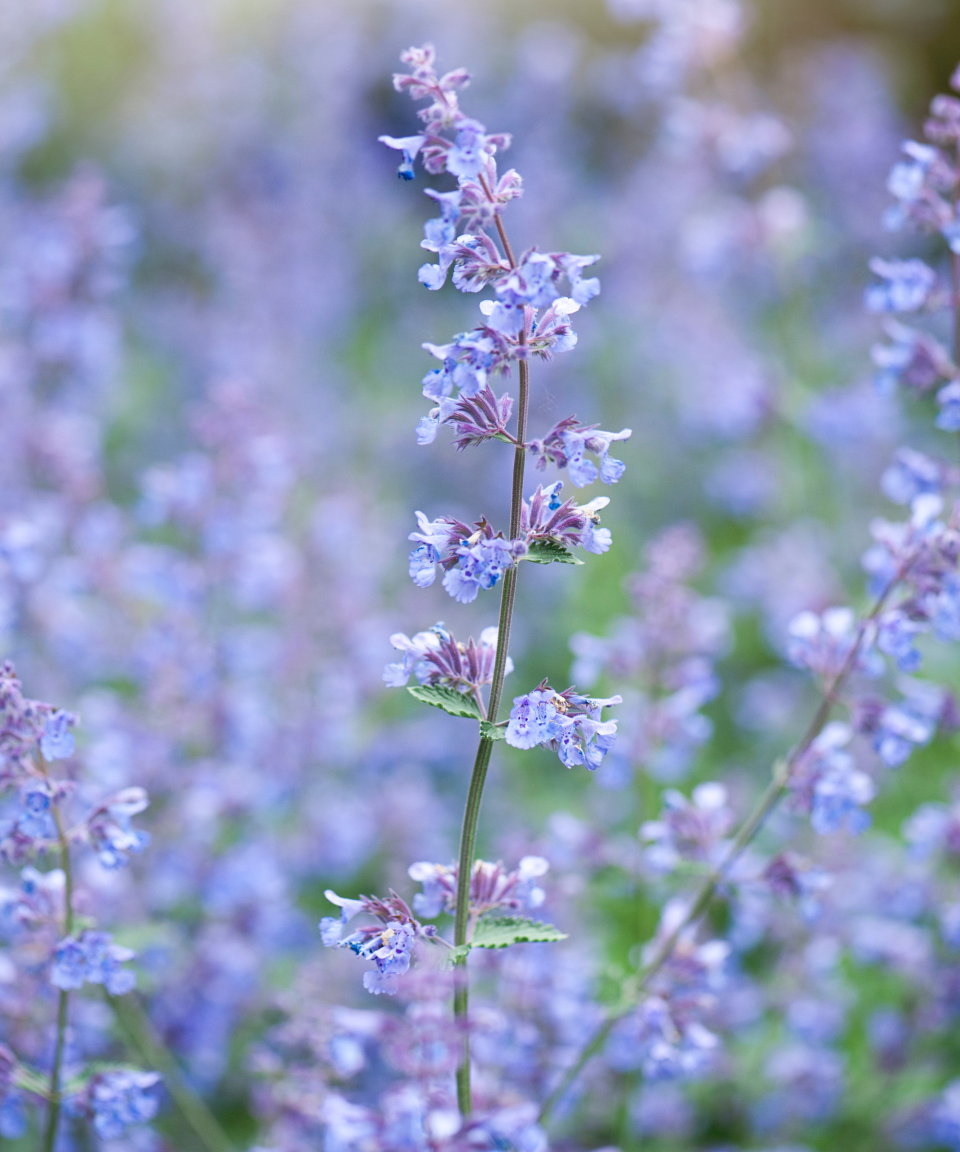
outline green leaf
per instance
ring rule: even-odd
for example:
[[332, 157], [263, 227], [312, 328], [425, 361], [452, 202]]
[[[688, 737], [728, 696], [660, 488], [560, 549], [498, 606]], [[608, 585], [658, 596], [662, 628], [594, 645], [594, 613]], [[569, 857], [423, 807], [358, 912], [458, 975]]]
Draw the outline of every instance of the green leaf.
[[480, 720], [481, 714], [477, 703], [472, 697], [464, 695], [451, 688], [443, 686], [412, 685], [407, 687], [408, 692], [420, 701], [439, 708], [451, 715]]
[[524, 559], [537, 563], [545, 564], [554, 562], [581, 565], [585, 562], [575, 556], [563, 545], [552, 540], [534, 540], [529, 546]]
[[505, 728], [499, 727], [483, 719], [480, 725], [480, 733], [482, 737], [495, 741], [504, 740], [506, 735]]
[[551, 925], [520, 917], [482, 918], [476, 926], [471, 942], [456, 949], [453, 954], [453, 959], [460, 960], [473, 948], [504, 948], [516, 943], [535, 942], [557, 942], [568, 937]]

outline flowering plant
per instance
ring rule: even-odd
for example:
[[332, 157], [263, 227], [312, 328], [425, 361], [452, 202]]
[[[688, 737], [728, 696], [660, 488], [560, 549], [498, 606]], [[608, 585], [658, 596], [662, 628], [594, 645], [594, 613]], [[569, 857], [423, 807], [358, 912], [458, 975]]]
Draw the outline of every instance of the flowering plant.
[[[401, 55], [412, 71], [394, 76], [395, 89], [430, 103], [418, 113], [425, 130], [419, 135], [379, 140], [402, 153], [399, 175], [409, 181], [418, 155], [429, 173], [456, 176], [457, 188], [447, 192], [425, 189], [442, 214], [425, 225], [422, 247], [438, 254], [439, 263], [422, 265], [418, 280], [434, 292], [442, 287], [452, 265], [454, 285], [463, 292], [493, 291], [493, 298], [480, 301], [481, 323], [444, 346], [423, 345], [442, 364], [423, 378], [423, 395], [437, 403], [416, 429], [420, 445], [433, 444], [441, 423], [453, 425], [458, 450], [495, 438], [514, 445], [512, 491], [507, 534], [483, 516], [470, 526], [446, 515], [431, 521], [418, 510], [419, 531], [411, 533], [410, 575], [417, 587], [429, 587], [443, 568], [443, 586], [457, 602], [471, 603], [481, 591], [501, 586], [499, 623], [482, 631], [480, 641], [458, 642], [442, 623], [409, 639], [404, 633], [390, 638], [404, 660], [386, 665], [384, 682], [402, 688], [414, 674], [419, 684], [409, 689], [419, 700], [460, 717], [479, 721], [478, 745], [465, 810], [458, 863], [453, 868], [417, 863], [410, 874], [429, 886], [414, 906], [454, 915], [455, 1016], [462, 1028], [462, 1051], [457, 1070], [457, 1106], [466, 1120], [472, 1111], [466, 960], [469, 949], [562, 938], [554, 929], [522, 918], [491, 918], [532, 867], [529, 858], [487, 895], [480, 895], [483, 877], [500, 875], [501, 866], [473, 860], [483, 788], [494, 743], [502, 739], [515, 748], [550, 747], [567, 767], [598, 768], [615, 741], [616, 720], [603, 720], [603, 709], [622, 700], [591, 698], [570, 688], [558, 693], [545, 682], [514, 700], [507, 722], [498, 719], [505, 678], [513, 668], [508, 654], [520, 563], [577, 563], [573, 546], [600, 555], [611, 547], [611, 532], [599, 526], [599, 513], [609, 500], [599, 497], [584, 505], [561, 499], [562, 479], [524, 498], [526, 457], [532, 453], [538, 468], [565, 467], [575, 487], [619, 481], [625, 465], [609, 455], [612, 442], [629, 438], [630, 429], [610, 434], [565, 417], [539, 440], [527, 440], [530, 362], [572, 350], [578, 341], [569, 319], [600, 292], [599, 280], [582, 275], [599, 257], [541, 252], [532, 247], [516, 257], [501, 216], [509, 203], [523, 192], [517, 171], [498, 172], [496, 154], [510, 145], [509, 135], [492, 133], [460, 111], [458, 94], [470, 80], [463, 69], [437, 76], [433, 46], [428, 45]], [[423, 928], [400, 897], [347, 901], [328, 893], [346, 917], [365, 911], [388, 927], [368, 927], [342, 939], [338, 921], [323, 921], [324, 943], [349, 948], [378, 966], [364, 976], [364, 986], [373, 993], [397, 992], [397, 977], [407, 972], [416, 940], [444, 942], [434, 927]], [[517, 373], [518, 394], [497, 396], [490, 383]], [[445, 897], [435, 904], [440, 883], [445, 882]], [[516, 406], [515, 433], [508, 430]], [[559, 292], [564, 279], [570, 295]]]

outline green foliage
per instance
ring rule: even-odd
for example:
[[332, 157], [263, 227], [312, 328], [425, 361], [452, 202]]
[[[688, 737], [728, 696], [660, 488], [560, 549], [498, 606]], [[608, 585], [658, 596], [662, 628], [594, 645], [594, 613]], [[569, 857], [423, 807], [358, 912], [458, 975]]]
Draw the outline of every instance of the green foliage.
[[455, 716], [480, 720], [481, 716], [478, 704], [472, 697], [466, 696], [449, 687], [437, 686], [415, 685], [408, 687], [408, 692], [420, 701], [441, 709], [451, 715]]
[[551, 540], [537, 540], [530, 545], [524, 559], [540, 564], [547, 564], [555, 562], [577, 565], [584, 565], [583, 561], [577, 557], [561, 544]]
[[497, 726], [485, 720], [480, 724], [480, 733], [482, 737], [495, 741], [500, 741], [505, 740], [506, 733], [504, 728]]
[[561, 932], [553, 926], [521, 917], [492, 917], [481, 919], [477, 924], [471, 942], [456, 949], [454, 955], [456, 959], [464, 956], [473, 948], [499, 949], [518, 943], [543, 942], [557, 942], [567, 938], [566, 934]]

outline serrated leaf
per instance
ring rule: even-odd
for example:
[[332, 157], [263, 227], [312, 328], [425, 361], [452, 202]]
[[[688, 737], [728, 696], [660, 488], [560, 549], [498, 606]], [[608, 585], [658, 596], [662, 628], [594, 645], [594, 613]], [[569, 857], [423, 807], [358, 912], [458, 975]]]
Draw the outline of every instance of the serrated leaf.
[[567, 938], [567, 934], [561, 932], [552, 925], [520, 917], [482, 918], [476, 926], [471, 942], [456, 949], [452, 958], [459, 961], [473, 948], [504, 948], [516, 943], [537, 942], [557, 942]]
[[499, 727], [485, 720], [480, 723], [480, 733], [482, 737], [495, 741], [505, 740], [506, 735], [505, 728]]
[[473, 719], [480, 720], [481, 714], [477, 703], [472, 697], [466, 696], [449, 687], [442, 686], [410, 685], [406, 690], [418, 700], [441, 709], [451, 715]]
[[544, 564], [555, 562], [582, 565], [583, 561], [577, 557], [561, 544], [551, 540], [534, 540], [529, 546], [524, 558], [533, 562]]

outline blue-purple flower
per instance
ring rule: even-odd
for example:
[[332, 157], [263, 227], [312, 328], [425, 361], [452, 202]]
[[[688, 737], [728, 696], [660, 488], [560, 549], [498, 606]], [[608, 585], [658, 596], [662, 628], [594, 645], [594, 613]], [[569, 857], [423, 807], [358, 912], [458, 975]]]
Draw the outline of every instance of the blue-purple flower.
[[[340, 919], [324, 918], [320, 923], [321, 938], [326, 947], [348, 948], [361, 958], [374, 961], [375, 967], [364, 974], [363, 985], [371, 994], [395, 994], [398, 989], [398, 978], [409, 970], [414, 945], [421, 933], [421, 926], [403, 900], [394, 893], [384, 900], [374, 897], [361, 896], [357, 901], [343, 898], [327, 889], [327, 899], [341, 907]], [[378, 918], [379, 924], [360, 928], [347, 936], [343, 935], [343, 925], [362, 912]], [[424, 931], [428, 936], [436, 930], [429, 928]]]
[[[390, 639], [393, 646], [404, 653], [402, 661], [388, 664], [384, 669], [383, 680], [389, 687], [401, 687], [406, 685], [412, 674], [420, 684], [449, 686], [463, 693], [473, 693], [492, 681], [497, 646], [498, 630], [492, 626], [481, 630], [479, 644], [471, 636], [466, 643], [458, 642], [439, 621], [430, 630], [416, 634], [412, 640], [402, 633], [393, 634]], [[508, 656], [505, 665], [505, 676], [513, 672], [513, 660]]]
[[380, 135], [377, 140], [391, 148], [402, 152], [403, 159], [398, 169], [398, 175], [403, 179], [411, 181], [414, 177], [414, 161], [427, 139], [423, 134], [400, 138], [396, 138], [388, 135]]
[[116, 1140], [121, 1138], [130, 1126], [149, 1122], [156, 1114], [159, 1107], [159, 1099], [153, 1089], [161, 1082], [161, 1076], [154, 1072], [145, 1072], [128, 1069], [102, 1071], [94, 1076], [86, 1091], [88, 1105], [92, 1113], [95, 1131], [104, 1140]]
[[[625, 470], [625, 463], [609, 455], [613, 442], [627, 440], [632, 434], [632, 429], [624, 429], [617, 433], [601, 431], [597, 426], [583, 426], [573, 417], [568, 417], [558, 423], [541, 439], [530, 442], [529, 449], [536, 459], [536, 466], [542, 470], [550, 460], [559, 468], [568, 468], [571, 481], [577, 487], [584, 487], [598, 479], [607, 484], [617, 483]], [[585, 457], [587, 451], [599, 457], [599, 467]]]
[[544, 681], [536, 690], [514, 699], [506, 730], [506, 741], [514, 747], [525, 750], [540, 745], [556, 751], [561, 761], [569, 768], [582, 765], [592, 771], [599, 767], [604, 757], [615, 744], [617, 720], [605, 721], [601, 719], [603, 708], [623, 702], [620, 696], [603, 699], [594, 699], [578, 694], [572, 688], [558, 694]]
[[810, 611], [800, 612], [789, 624], [788, 658], [798, 667], [804, 667], [825, 680], [835, 677], [843, 671], [852, 659], [857, 667], [868, 672], [877, 671], [875, 660], [871, 662], [869, 645], [861, 635], [854, 612], [849, 607], [829, 608], [819, 615]]
[[443, 586], [454, 599], [461, 603], [470, 603], [475, 600], [480, 590], [491, 590], [505, 573], [526, 550], [522, 542], [511, 542], [498, 537], [485, 537], [478, 532], [462, 543], [455, 551], [457, 558], [457, 565], [449, 568], [443, 578]]
[[139, 787], [131, 787], [122, 790], [99, 805], [87, 819], [86, 823], [89, 837], [98, 854], [98, 858], [103, 868], [114, 869], [124, 867], [129, 861], [130, 854], [140, 854], [151, 842], [148, 832], [131, 827], [132, 817], [144, 811], [149, 806], [149, 798], [145, 790]]
[[[499, 862], [475, 861], [471, 875], [469, 901], [471, 915], [487, 914], [496, 910], [517, 911], [531, 911], [543, 905], [545, 894], [537, 882], [549, 869], [548, 861], [538, 856], [524, 856], [516, 870], [509, 871]], [[409, 877], [423, 885], [423, 892], [413, 896], [413, 910], [426, 919], [433, 919], [442, 912], [455, 914], [459, 865], [442, 865], [424, 861], [412, 864], [408, 870]]]
[[920, 259], [896, 260], [886, 260], [876, 257], [870, 260], [870, 270], [880, 279], [880, 283], [871, 284], [865, 292], [865, 303], [868, 310], [874, 312], [917, 312], [926, 305], [936, 282], [936, 273]]
[[76, 725], [78, 719], [76, 715], [62, 710], [57, 710], [45, 720], [40, 742], [41, 753], [47, 761], [67, 758], [74, 754], [75, 742], [71, 729]]
[[814, 831], [821, 834], [833, 833], [845, 828], [854, 834], [863, 831], [870, 824], [870, 815], [863, 809], [874, 797], [876, 789], [870, 776], [858, 769], [853, 756], [847, 749], [853, 735], [852, 726], [838, 721], [827, 724], [793, 765], [787, 784], [795, 810], [809, 813]]
[[78, 936], [69, 936], [60, 941], [55, 950], [49, 982], [61, 990], [79, 989], [85, 983], [101, 984], [111, 995], [123, 995], [136, 987], [136, 973], [122, 968], [122, 964], [134, 958], [136, 954], [133, 950], [113, 943], [112, 936], [108, 933], [87, 930]]

